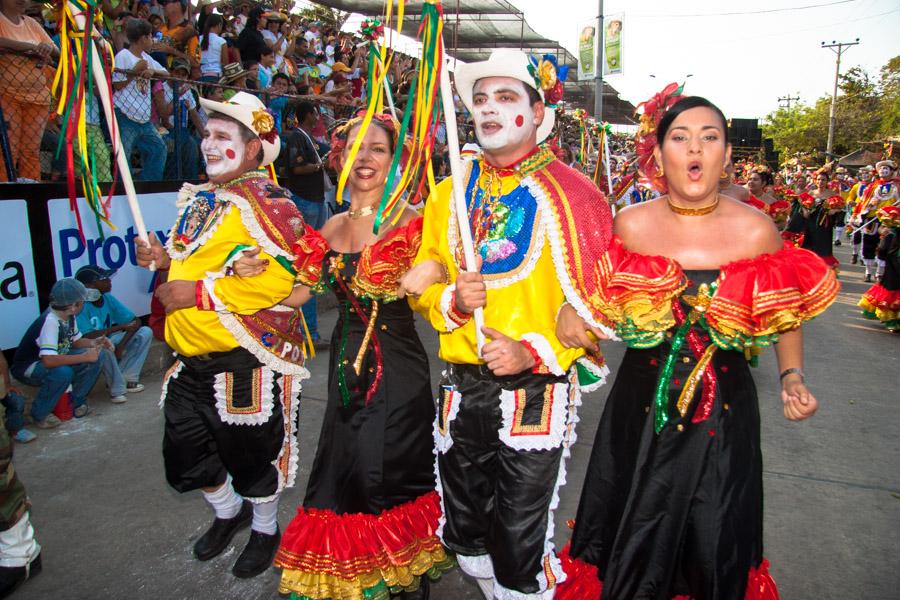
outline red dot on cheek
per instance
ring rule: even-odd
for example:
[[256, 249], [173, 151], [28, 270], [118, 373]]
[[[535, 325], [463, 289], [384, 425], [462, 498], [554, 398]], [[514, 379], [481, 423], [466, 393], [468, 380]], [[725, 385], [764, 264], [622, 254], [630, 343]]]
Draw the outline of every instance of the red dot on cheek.
[[515, 119], [515, 123], [517, 127], [522, 127], [524, 123], [524, 117], [521, 115], [517, 115]]
[[233, 149], [226, 149], [225, 154], [228, 159], [234, 159], [236, 155]]

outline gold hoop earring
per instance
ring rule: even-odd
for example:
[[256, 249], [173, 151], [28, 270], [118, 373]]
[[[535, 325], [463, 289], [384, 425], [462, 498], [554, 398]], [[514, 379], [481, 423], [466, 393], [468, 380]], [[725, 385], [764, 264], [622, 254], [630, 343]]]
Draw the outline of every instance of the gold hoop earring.
[[664, 168], [660, 165], [657, 166], [656, 176], [660, 178], [664, 177], [665, 176], [664, 172]]
[[723, 170], [722, 174], [720, 175], [720, 179], [724, 181], [729, 179], [729, 175], [728, 172]]

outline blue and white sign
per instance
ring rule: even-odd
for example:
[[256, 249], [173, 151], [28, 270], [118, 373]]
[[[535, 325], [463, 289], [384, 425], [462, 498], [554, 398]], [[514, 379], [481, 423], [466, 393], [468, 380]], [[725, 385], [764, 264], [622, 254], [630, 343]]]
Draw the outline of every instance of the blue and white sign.
[[[126, 196], [113, 196], [110, 211], [111, 220], [116, 229], [112, 230], [105, 226], [102, 239], [87, 203], [82, 198], [78, 199], [80, 212], [85, 231], [85, 240], [81, 240], [74, 213], [69, 209], [69, 198], [49, 200], [48, 208], [52, 237], [54, 261], [57, 278], [72, 277], [81, 266], [92, 264], [119, 271], [112, 279], [112, 293], [137, 315], [147, 315], [150, 311], [150, 295], [153, 273], [137, 266], [135, 255], [135, 229]], [[164, 243], [177, 216], [175, 192], [138, 195], [138, 200], [148, 230], [154, 232], [159, 240]]]
[[0, 200], [0, 238], [3, 242], [0, 252], [0, 305], [3, 317], [0, 329], [0, 346], [3, 350], [18, 346], [21, 338], [30, 323], [40, 314], [32, 251], [30, 231], [26, 200]]

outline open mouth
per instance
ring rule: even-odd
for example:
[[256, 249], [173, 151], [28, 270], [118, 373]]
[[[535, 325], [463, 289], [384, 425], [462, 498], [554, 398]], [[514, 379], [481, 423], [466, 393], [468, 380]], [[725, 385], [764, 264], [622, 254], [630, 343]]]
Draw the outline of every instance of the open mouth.
[[699, 161], [693, 161], [688, 164], [688, 177], [693, 181], [699, 181], [702, 176], [703, 172], [702, 165]]
[[221, 155], [215, 154], [206, 154], [205, 156], [206, 162], [207, 164], [214, 163], [221, 161], [222, 159]]
[[358, 179], [366, 180], [374, 177], [376, 173], [375, 170], [367, 167], [359, 167], [354, 169], [354, 173]]
[[481, 124], [480, 128], [483, 133], [487, 135], [491, 135], [501, 130], [502, 129], [502, 125], [496, 122], [488, 121]]

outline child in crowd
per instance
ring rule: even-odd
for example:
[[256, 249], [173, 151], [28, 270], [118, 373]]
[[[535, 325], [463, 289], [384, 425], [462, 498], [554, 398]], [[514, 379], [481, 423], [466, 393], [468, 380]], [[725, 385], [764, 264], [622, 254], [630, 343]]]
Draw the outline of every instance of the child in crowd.
[[77, 327], [85, 337], [95, 339], [106, 336], [114, 346], [115, 360], [103, 362], [103, 372], [112, 389], [118, 389], [124, 384], [126, 393], [134, 393], [142, 391], [145, 387], [140, 382], [140, 375], [153, 337], [150, 328], [142, 325], [140, 319], [117, 298], [111, 292], [112, 287], [111, 278], [116, 272], [93, 265], [87, 265], [77, 270], [75, 278], [89, 289], [97, 290], [101, 296], [95, 301], [85, 303], [84, 309], [76, 318]]
[[70, 386], [75, 418], [80, 418], [89, 414], [90, 408], [87, 404], [87, 396], [93, 387], [100, 372], [101, 365], [98, 361], [102, 348], [115, 349], [107, 338], [88, 339], [81, 336], [74, 317], [82, 311], [85, 301], [96, 301], [101, 294], [95, 289], [89, 290], [76, 279], [68, 278], [57, 281], [52, 287], [50, 297], [50, 308], [43, 312], [27, 329], [16, 351], [11, 370], [15, 378], [27, 384], [40, 388], [32, 404], [31, 415], [37, 427], [45, 429], [60, 426], [60, 421], [52, 412], [60, 398]]
[[32, 442], [38, 436], [24, 427], [24, 413], [25, 399], [12, 385], [7, 362], [5, 357], [0, 351], [0, 401], [5, 409], [5, 426], [11, 438], [22, 443]]

